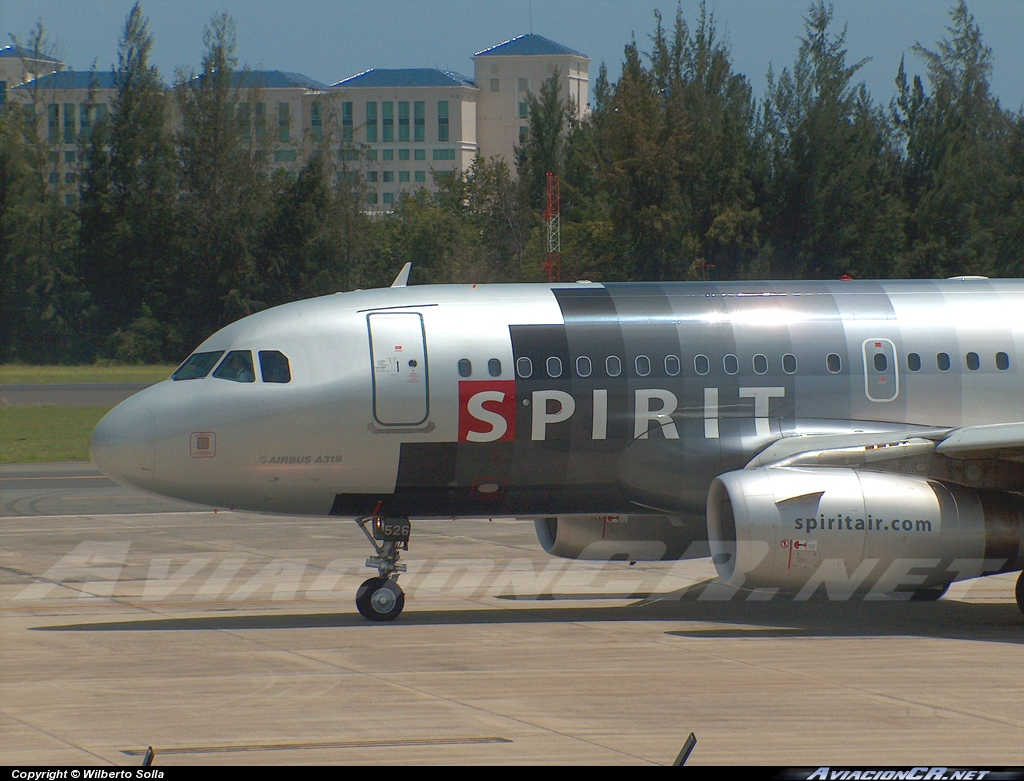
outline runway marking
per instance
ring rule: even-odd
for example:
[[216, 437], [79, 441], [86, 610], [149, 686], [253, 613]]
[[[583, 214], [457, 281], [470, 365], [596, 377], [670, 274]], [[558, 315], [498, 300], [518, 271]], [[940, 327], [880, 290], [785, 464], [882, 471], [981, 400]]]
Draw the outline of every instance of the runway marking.
[[52, 481], [57, 480], [72, 480], [95, 479], [110, 479], [105, 475], [84, 475], [80, 476], [46, 476], [24, 477], [10, 477], [0, 478], [0, 482], [13, 481], [48, 480]]
[[84, 753], [94, 758], [97, 764], [109, 764], [109, 759], [82, 745], [80, 745], [60, 736], [54, 732], [20, 717], [5, 709], [3, 713], [4, 716], [11, 719], [27, 728], [38, 732], [57, 742]]
[[[190, 515], [195, 514], [216, 514], [223, 515], [230, 511], [218, 511], [211, 510], [190, 510], [147, 512], [133, 512], [129, 511], [114, 513], [90, 513], [42, 515], [0, 516], [8, 520], [19, 518], [38, 520], [48, 520], [90, 518], [98, 519], [105, 518], [113, 520], [123, 516], [140, 516], [144, 517]], [[53, 529], [36, 529], [20, 530], [25, 531], [53, 531]], [[320, 516], [312, 516], [316, 519]]]
[[[233, 753], [233, 752], [323, 749], [410, 747], [424, 746], [511, 744], [512, 740], [500, 737], [482, 737], [480, 738], [431, 738], [379, 741], [347, 741], [325, 742], [250, 744], [241, 744], [217, 746], [201, 746], [170, 748], [154, 748], [154, 756], [179, 754]], [[144, 756], [148, 749], [132, 749], [121, 752], [129, 756]]]
[[81, 495], [59, 496], [58, 498], [63, 501], [97, 500], [102, 499], [112, 499], [123, 500], [127, 498], [124, 494], [104, 495], [96, 495]]
[[401, 674], [395, 676], [363, 669], [358, 665], [344, 664], [316, 656], [311, 652], [292, 649], [284, 649], [271, 642], [242, 634], [239, 630], [221, 628], [216, 631], [264, 648], [287, 653], [308, 661], [331, 668], [343, 670], [382, 682], [388, 686], [411, 692], [452, 705], [458, 708], [483, 713], [537, 730], [555, 735], [636, 760], [650, 762], [645, 757], [627, 750], [619, 749], [590, 738], [545, 724], [542, 717], [528, 718], [460, 699], [454, 696], [440, 693], [426, 686], [403, 683]]
[[[10, 600], [0, 600], [0, 613], [15, 612], [54, 611], [79, 610], [146, 609], [151, 607], [168, 608], [190, 608], [194, 612], [201, 609], [231, 607], [239, 610], [239, 615], [245, 615], [240, 609], [252, 609], [293, 605], [308, 605], [327, 607], [327, 603], [343, 600], [348, 607], [350, 595], [346, 593], [337, 597], [323, 598], [301, 598], [289, 600], [206, 601], [158, 602], [139, 603], [128, 601], [136, 597], [97, 597], [107, 602], [84, 601], [80, 604], [60, 604], [54, 605], [40, 604], [47, 599], [51, 601], [78, 599], [78, 597], [50, 597], [37, 600], [35, 604], [20, 606], [7, 606], [2, 603]], [[347, 606], [345, 611], [333, 609], [305, 614], [310, 616], [352, 614]], [[180, 620], [195, 620], [206, 616], [183, 615]], [[47, 629], [62, 630], [66, 627], [43, 627]], [[168, 618], [168, 620], [178, 620], [178, 618]]]

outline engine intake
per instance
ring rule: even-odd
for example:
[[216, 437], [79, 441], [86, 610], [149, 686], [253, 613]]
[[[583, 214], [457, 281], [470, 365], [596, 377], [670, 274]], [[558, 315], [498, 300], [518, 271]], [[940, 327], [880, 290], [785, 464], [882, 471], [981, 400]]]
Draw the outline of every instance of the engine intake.
[[767, 588], [808, 596], [823, 585], [830, 596], [879, 595], [942, 588], [957, 580], [1021, 569], [1024, 564], [1024, 498], [1014, 494], [971, 490], [919, 477], [839, 468], [763, 468], [725, 473], [715, 479], [709, 491], [707, 517], [711, 553], [720, 577], [732, 587]]

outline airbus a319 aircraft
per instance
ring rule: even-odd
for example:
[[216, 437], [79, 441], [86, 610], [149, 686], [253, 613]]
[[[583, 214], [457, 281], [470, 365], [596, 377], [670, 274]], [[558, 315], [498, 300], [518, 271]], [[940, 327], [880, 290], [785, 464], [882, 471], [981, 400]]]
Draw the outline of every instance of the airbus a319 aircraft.
[[[965, 278], [944, 281], [665, 283], [406, 286], [408, 265], [391, 288], [344, 293], [291, 303], [246, 317], [211, 335], [170, 377], [120, 404], [101, 421], [92, 437], [92, 458], [115, 481], [173, 498], [250, 511], [355, 517], [375, 550], [367, 564], [378, 571], [357, 590], [357, 609], [370, 620], [392, 620], [404, 607], [400, 561], [415, 518], [514, 516], [533, 519], [541, 546], [556, 557], [630, 561], [712, 555], [721, 581], [735, 588], [801, 595], [823, 590], [831, 597], [939, 599], [953, 581], [1024, 568], [1024, 281]], [[1016, 600], [1024, 611], [1024, 580], [1017, 578]]]

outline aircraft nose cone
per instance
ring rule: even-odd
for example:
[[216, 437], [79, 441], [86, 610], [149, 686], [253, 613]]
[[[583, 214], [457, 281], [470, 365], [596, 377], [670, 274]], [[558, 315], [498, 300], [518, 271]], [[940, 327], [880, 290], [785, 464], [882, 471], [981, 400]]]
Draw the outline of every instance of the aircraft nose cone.
[[94, 463], [110, 478], [123, 485], [129, 485], [148, 490], [153, 481], [155, 456], [155, 417], [150, 408], [140, 401], [128, 399], [113, 409], [99, 422], [91, 437], [91, 453]]

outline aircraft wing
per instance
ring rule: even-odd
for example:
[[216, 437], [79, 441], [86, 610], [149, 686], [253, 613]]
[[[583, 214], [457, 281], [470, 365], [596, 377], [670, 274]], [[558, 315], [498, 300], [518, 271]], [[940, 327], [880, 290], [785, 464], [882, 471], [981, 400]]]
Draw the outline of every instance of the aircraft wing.
[[989, 459], [1015, 461], [1024, 460], [1024, 421], [941, 429], [913, 429], [876, 432], [801, 435], [781, 438], [765, 449], [745, 466], [749, 469], [768, 466], [837, 466], [850, 467], [867, 466], [889, 460], [937, 454], [959, 460]]
[[1024, 422], [972, 426], [956, 429], [936, 445], [936, 453], [957, 459], [994, 458], [1017, 460], [1024, 456]]

